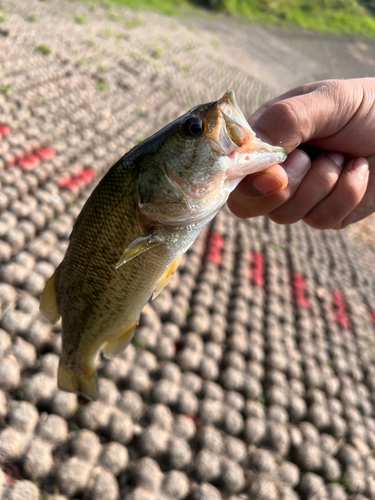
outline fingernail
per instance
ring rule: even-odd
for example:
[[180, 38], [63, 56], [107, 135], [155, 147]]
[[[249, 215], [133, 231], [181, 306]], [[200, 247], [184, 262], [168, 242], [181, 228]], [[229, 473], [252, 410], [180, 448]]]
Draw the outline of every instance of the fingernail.
[[279, 189], [282, 187], [282, 182], [276, 177], [267, 173], [261, 173], [253, 178], [253, 187], [260, 193], [264, 195], [270, 193]]
[[369, 170], [368, 161], [363, 158], [356, 158], [358, 159], [351, 160], [348, 164], [348, 169], [354, 171], [355, 171], [363, 178], [367, 177]]
[[344, 164], [345, 158], [343, 154], [336, 152], [330, 152], [325, 155], [330, 159], [341, 169]]
[[292, 152], [284, 163], [284, 167], [289, 177], [295, 178], [299, 178], [304, 175], [311, 165], [311, 161], [307, 154], [300, 150], [297, 149]]

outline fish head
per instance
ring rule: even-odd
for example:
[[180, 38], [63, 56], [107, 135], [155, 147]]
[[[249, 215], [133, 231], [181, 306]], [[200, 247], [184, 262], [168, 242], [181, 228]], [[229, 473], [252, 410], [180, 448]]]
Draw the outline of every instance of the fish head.
[[264, 170], [271, 165], [285, 161], [286, 155], [284, 148], [269, 145], [257, 138], [236, 102], [234, 92], [229, 90], [217, 101], [197, 106], [146, 141], [154, 153], [144, 158], [138, 182], [140, 195], [139, 206], [141, 212], [151, 221], [174, 226], [186, 226], [212, 217], [226, 201], [230, 193], [246, 175]]

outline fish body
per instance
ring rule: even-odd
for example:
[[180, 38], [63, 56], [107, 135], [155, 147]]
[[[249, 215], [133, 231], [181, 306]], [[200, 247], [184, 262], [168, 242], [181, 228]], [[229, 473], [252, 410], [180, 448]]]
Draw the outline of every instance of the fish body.
[[183, 255], [195, 240], [204, 226], [213, 218], [242, 178], [249, 173], [262, 170], [272, 164], [282, 162], [286, 156], [282, 148], [270, 146], [256, 138], [235, 101], [233, 92], [229, 91], [218, 101], [196, 107], [133, 149], [116, 163], [103, 178], [87, 201], [76, 221], [64, 259], [48, 282], [41, 298], [41, 312], [54, 323], [62, 316], [62, 354], [58, 374], [58, 386], [64, 390], [80, 392], [95, 400], [98, 392], [94, 361], [97, 353], [104, 343], [104, 355], [110, 358], [122, 351], [130, 341], [144, 305], [166, 286]]

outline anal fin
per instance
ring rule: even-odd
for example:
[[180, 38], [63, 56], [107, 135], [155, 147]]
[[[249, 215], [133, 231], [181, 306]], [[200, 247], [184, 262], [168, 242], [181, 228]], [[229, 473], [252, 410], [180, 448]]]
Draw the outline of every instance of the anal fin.
[[157, 283], [152, 296], [152, 300], [154, 300], [161, 292], [169, 282], [180, 263], [183, 255], [182, 255], [174, 261], [167, 269], [163, 274]]
[[129, 343], [133, 335], [138, 322], [138, 319], [125, 328], [121, 333], [114, 338], [107, 341], [104, 345], [104, 356], [109, 359], [116, 357], [120, 352], [124, 350]]
[[60, 316], [58, 309], [56, 298], [56, 290], [55, 288], [56, 284], [56, 280], [59, 266], [48, 280], [42, 293], [40, 299], [40, 310], [43, 315], [53, 324], [59, 320]]
[[96, 371], [94, 368], [88, 368], [85, 372], [79, 373], [75, 372], [69, 368], [60, 360], [58, 371], [58, 385], [59, 389], [71, 392], [80, 392], [92, 400], [96, 400], [98, 397], [98, 385]]

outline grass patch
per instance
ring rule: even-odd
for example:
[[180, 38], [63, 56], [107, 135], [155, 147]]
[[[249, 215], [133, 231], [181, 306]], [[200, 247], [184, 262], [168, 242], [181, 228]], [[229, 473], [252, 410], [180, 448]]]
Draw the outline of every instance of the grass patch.
[[293, 24], [303, 28], [321, 32], [342, 33], [360, 33], [369, 36], [375, 36], [375, 17], [361, 5], [361, 0], [244, 0], [218, 0], [217, 3], [220, 8], [230, 14], [236, 14], [252, 21], [261, 21], [274, 24], [289, 25]]
[[99, 79], [98, 79], [95, 84], [96, 88], [101, 91], [104, 91], [109, 89], [109, 86], [107, 82], [103, 80]]
[[0, 85], [0, 93], [7, 95], [8, 94], [12, 93], [12, 87], [9, 85]]
[[138, 17], [134, 17], [136, 18], [132, 18], [125, 21], [124, 25], [130, 29], [133, 29], [143, 25], [145, 21]]
[[151, 52], [151, 57], [155, 59], [159, 59], [161, 56], [163, 52], [163, 49], [160, 47], [154, 47]]
[[37, 14], [30, 14], [32, 15], [28, 15], [26, 18], [27, 21], [32, 23], [36, 23], [40, 22], [41, 18], [41, 16]]
[[145, 108], [141, 107], [136, 110], [138, 116], [141, 117], [147, 117], [149, 115], [149, 111]]
[[74, 21], [78, 24], [82, 24], [80, 25], [86, 24], [87, 20], [85, 15], [77, 15], [74, 17]]
[[106, 0], [104, 5], [108, 6], [112, 4], [122, 5], [137, 10], [142, 9], [155, 10], [165, 14], [184, 15], [185, 11], [207, 13], [207, 9], [199, 9], [199, 4], [209, 5], [212, 10], [222, 11], [230, 15], [236, 15], [255, 23], [269, 23], [287, 26], [294, 25], [320, 32], [328, 32], [338, 34], [363, 34], [375, 38], [375, 17], [371, 0], [207, 0], [190, 0], [131, 0]]
[[194, 6], [187, 0], [105, 0], [104, 5], [116, 4], [128, 7], [134, 10], [139, 10], [144, 9], [157, 11], [169, 15], [181, 15], [181, 7], [184, 7], [193, 10]]
[[45, 56], [49, 55], [52, 51], [52, 48], [47, 44], [40, 44], [37, 48], [36, 46], [35, 52]]

